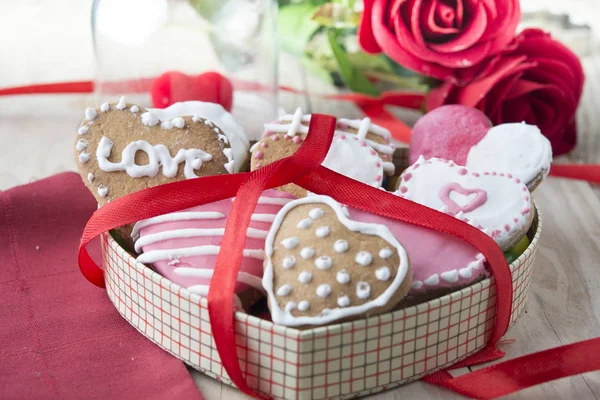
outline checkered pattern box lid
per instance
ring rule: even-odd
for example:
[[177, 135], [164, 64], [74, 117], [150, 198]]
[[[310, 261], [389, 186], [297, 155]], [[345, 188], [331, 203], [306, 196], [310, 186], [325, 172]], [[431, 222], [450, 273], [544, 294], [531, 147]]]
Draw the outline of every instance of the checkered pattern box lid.
[[[374, 317], [302, 331], [278, 326], [268, 321], [239, 312], [235, 314], [237, 351], [241, 366], [250, 387], [277, 398], [300, 399], [349, 398], [373, 393], [398, 386], [449, 366], [477, 351], [485, 345], [493, 328], [496, 299], [494, 278], [483, 280], [464, 289], [419, 305]], [[144, 335], [164, 349], [193, 367], [218, 380], [232, 384], [223, 368], [211, 332], [206, 300], [171, 282], [136, 260], [115, 242], [108, 233], [102, 239], [106, 285], [109, 297], [121, 314]], [[541, 228], [541, 221], [537, 216], [530, 231], [531, 244], [521, 256], [510, 265], [513, 287], [511, 326], [523, 308], [530, 288], [533, 264]]]

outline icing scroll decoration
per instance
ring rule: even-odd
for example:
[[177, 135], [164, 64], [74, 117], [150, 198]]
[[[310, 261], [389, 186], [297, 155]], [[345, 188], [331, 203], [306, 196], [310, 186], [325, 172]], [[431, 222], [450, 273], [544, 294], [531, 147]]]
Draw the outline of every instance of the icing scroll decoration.
[[[158, 174], [160, 166], [162, 166], [163, 175], [170, 178], [175, 177], [180, 163], [184, 162], [184, 174], [187, 179], [196, 177], [194, 170], [199, 170], [204, 162], [212, 161], [212, 155], [198, 149], [180, 149], [174, 157], [171, 156], [168, 148], [162, 144], [154, 145], [142, 140], [135, 141], [126, 146], [121, 155], [121, 161], [116, 163], [108, 160], [112, 150], [113, 142], [104, 135], [99, 143], [96, 153], [99, 168], [106, 172], [125, 171], [131, 178], [138, 178], [146, 176], [150, 177], [154, 177]], [[135, 162], [135, 155], [137, 151], [144, 151], [148, 156], [149, 162], [145, 165], [137, 165]]]

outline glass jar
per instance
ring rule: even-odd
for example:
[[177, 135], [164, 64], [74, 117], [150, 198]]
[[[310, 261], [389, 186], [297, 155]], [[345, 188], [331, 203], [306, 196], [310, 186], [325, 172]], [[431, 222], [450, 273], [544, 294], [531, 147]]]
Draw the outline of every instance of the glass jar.
[[92, 12], [93, 39], [97, 63], [96, 91], [101, 97], [113, 100], [120, 95], [127, 95], [128, 101], [147, 107], [165, 107], [174, 102], [188, 100], [200, 100], [220, 103], [231, 110], [234, 116], [245, 128], [250, 139], [258, 138], [262, 131], [262, 123], [274, 119], [277, 108], [277, 8], [274, 0], [94, 0]]

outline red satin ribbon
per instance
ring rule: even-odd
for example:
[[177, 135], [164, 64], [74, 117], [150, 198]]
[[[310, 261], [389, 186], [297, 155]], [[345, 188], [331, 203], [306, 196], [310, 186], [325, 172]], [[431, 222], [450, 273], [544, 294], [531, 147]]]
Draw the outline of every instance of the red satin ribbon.
[[486, 257], [496, 278], [497, 292], [497, 310], [495, 327], [491, 339], [495, 343], [507, 330], [512, 299], [512, 283], [509, 269], [501, 250], [491, 238], [479, 230], [455, 218], [340, 175], [320, 165], [332, 140], [335, 124], [334, 118], [316, 114], [312, 120], [307, 138], [293, 156], [268, 165], [254, 172], [205, 177], [162, 185], [131, 194], [115, 200], [97, 210], [86, 225], [80, 246], [79, 255], [80, 268], [85, 276], [97, 285], [103, 286], [102, 271], [88, 256], [85, 247], [91, 239], [113, 228], [143, 219], [235, 196], [237, 200], [228, 220], [223, 242], [209, 291], [208, 304], [213, 333], [224, 367], [235, 384], [246, 393], [257, 396], [247, 385], [239, 366], [236, 353], [232, 306], [232, 294], [245, 240], [236, 233], [245, 230], [258, 198], [263, 189], [281, 186], [292, 181], [313, 192], [329, 195], [343, 204], [394, 219], [418, 225], [453, 235], [472, 244]]
[[[238, 363], [235, 342], [232, 297], [245, 239], [235, 233], [247, 229], [250, 216], [263, 189], [277, 187], [292, 181], [313, 192], [329, 195], [341, 203], [390, 218], [449, 233], [470, 243], [486, 256], [496, 281], [497, 295], [497, 308], [496, 319], [490, 343], [480, 352], [457, 364], [453, 368], [495, 360], [505, 354], [494, 346], [508, 328], [512, 298], [512, 285], [510, 272], [502, 253], [492, 239], [477, 229], [456, 219], [347, 178], [320, 166], [332, 139], [335, 123], [331, 117], [317, 115], [311, 120], [310, 135], [294, 156], [271, 164], [254, 172], [208, 177], [172, 183], [144, 190], [115, 200], [96, 211], [84, 229], [79, 251], [79, 262], [82, 273], [92, 283], [104, 288], [103, 272], [88, 255], [85, 247], [91, 239], [113, 228], [155, 216], [236, 196], [226, 229], [221, 252], [218, 257], [208, 296], [209, 314], [216, 344], [224, 366], [233, 382], [244, 392], [255, 397], [261, 397], [247, 385]], [[444, 370], [428, 376], [424, 380], [470, 397], [487, 399], [505, 395], [551, 380], [600, 369], [600, 338], [552, 349], [511, 360], [456, 378]], [[329, 99], [351, 101], [358, 105], [374, 122], [390, 129], [398, 140], [409, 142], [410, 129], [385, 109], [385, 104], [418, 109], [422, 101], [422, 93], [385, 93], [380, 97], [371, 97], [358, 94], [324, 95]], [[0, 95], [55, 93], [87, 93], [93, 91], [93, 83], [88, 81], [35, 85], [0, 90]], [[554, 165], [551, 175], [600, 183], [600, 165]], [[128, 86], [128, 92], [145, 92], [148, 80]], [[116, 85], [113, 90], [123, 90], [122, 86]]]

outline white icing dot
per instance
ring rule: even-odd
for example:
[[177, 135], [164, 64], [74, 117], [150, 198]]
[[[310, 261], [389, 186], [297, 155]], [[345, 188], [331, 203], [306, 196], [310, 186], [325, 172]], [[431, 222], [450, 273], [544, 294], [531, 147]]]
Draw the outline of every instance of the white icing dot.
[[391, 275], [390, 269], [386, 266], [385, 266], [378, 268], [376, 271], [376, 276], [378, 280], [383, 281], [387, 281], [390, 279]]
[[135, 113], [139, 112], [140, 110], [138, 106], [137, 105], [133, 105], [130, 109], [130, 112]]
[[341, 270], [337, 272], [336, 277], [337, 282], [341, 284], [346, 284], [349, 282], [350, 282], [351, 277], [350, 276], [346, 270]]
[[106, 102], [104, 103], [100, 106], [100, 110], [101, 112], [105, 112], [109, 111], [110, 108], [109, 103]]
[[218, 140], [223, 143], [225, 144], [229, 144], [229, 142], [226, 136], [221, 134], [218, 135]]
[[87, 153], [83, 152], [85, 153], [80, 153], [78, 159], [79, 157], [79, 161], [83, 163], [87, 163], [89, 161], [90, 157], [89, 153]]
[[321, 238], [329, 236], [330, 230], [328, 226], [322, 226], [318, 228], [317, 228], [315, 232], [316, 236]]
[[177, 117], [172, 120], [173, 125], [178, 128], [184, 128], [185, 124], [185, 120], [181, 117]]
[[356, 290], [356, 294], [358, 298], [362, 299], [366, 299], [370, 297], [370, 293], [371, 289], [370, 284], [364, 281], [361, 281], [357, 283]]
[[418, 290], [420, 290], [423, 286], [423, 282], [419, 281], [415, 281], [411, 284], [411, 288]]
[[204, 124], [210, 127], [213, 127], [213, 123], [209, 120], [204, 120]]
[[342, 296], [338, 297], [337, 302], [338, 306], [343, 307], [348, 307], [346, 306], [350, 305], [350, 301], [349, 297], [344, 295], [345, 296]]
[[117, 105], [116, 106], [117, 109], [122, 110], [126, 108], [126, 101], [125, 96], [122, 96], [119, 101]]
[[195, 113], [193, 117], [192, 116], [192, 121], [195, 122], [201, 122], [202, 120], [202, 118]]
[[315, 261], [315, 265], [318, 269], [323, 270], [327, 270], [331, 268], [332, 264], [332, 260], [330, 257], [326, 256], [320, 256], [322, 257], [318, 257]]
[[355, 258], [355, 261], [359, 264], [363, 266], [367, 266], [371, 264], [372, 260], [372, 256], [369, 252], [365, 251], [362, 251], [358, 252]]
[[297, 307], [297, 303], [293, 301], [289, 301], [286, 305], [285, 307], [285, 311], [289, 312], [288, 313], [296, 309]]
[[308, 259], [312, 258], [315, 254], [315, 250], [311, 247], [305, 247], [301, 250], [300, 254], [303, 259]]
[[173, 123], [170, 121], [163, 121], [161, 124], [161, 128], [168, 130], [172, 129], [173, 127]]
[[428, 286], [435, 286], [439, 284], [439, 278], [438, 274], [435, 274], [424, 280], [424, 284]]
[[313, 219], [307, 218], [302, 220], [297, 224], [297, 228], [300, 229], [307, 229], [311, 227], [312, 225], [312, 220]]
[[100, 185], [98, 188], [97, 192], [100, 197], [106, 197], [106, 196], [108, 193], [108, 187], [104, 186], [105, 185]]
[[325, 298], [329, 296], [331, 292], [331, 287], [327, 284], [322, 284], [318, 286], [316, 290], [316, 293], [318, 297]]
[[310, 272], [306, 271], [302, 271], [299, 275], [298, 277], [298, 281], [304, 284], [308, 284], [312, 279], [312, 275]]
[[454, 283], [458, 281], [459, 279], [458, 271], [455, 269], [456, 270], [447, 271], [440, 274], [441, 278], [445, 281], [450, 283]]
[[77, 131], [79, 135], [82, 135], [87, 134], [89, 129], [88, 126], [82, 126], [77, 130], [79, 131]]
[[85, 118], [90, 121], [94, 120], [97, 116], [97, 111], [92, 108], [87, 108], [85, 111]]
[[291, 238], [287, 238], [281, 241], [281, 243], [287, 250], [296, 248], [299, 244], [299, 239], [296, 237], [289, 237]]
[[92, 183], [93, 179], [94, 181], [95, 175], [94, 177], [93, 173], [89, 172], [91, 173], [88, 173], [87, 178], [89, 183]]
[[304, 300], [303, 300], [298, 303], [298, 310], [301, 311], [306, 311], [310, 308], [310, 304], [308, 301]]
[[79, 139], [76, 145], [76, 149], [79, 151], [81, 151], [87, 148], [88, 144], [88, 141], [84, 139]]
[[385, 259], [387, 259], [392, 256], [393, 252], [390, 248], [384, 248], [379, 251], [379, 257]]
[[292, 290], [292, 289], [291, 285], [287, 284], [283, 284], [277, 291], [277, 296], [286, 296], [290, 294]]
[[471, 278], [472, 274], [472, 271], [470, 267], [464, 267], [466, 268], [459, 269], [458, 272], [459, 276], [466, 279]]
[[283, 259], [282, 264], [283, 268], [288, 269], [289, 269], [295, 266], [296, 262], [296, 260], [294, 256], [287, 256]]
[[347, 251], [349, 247], [348, 243], [346, 240], [340, 239], [335, 241], [333, 246], [334, 250], [338, 253], [343, 253]]
[[141, 119], [143, 124], [149, 126], [154, 126], [158, 124], [159, 120], [155, 115], [150, 112], [146, 112], [142, 114], [142, 118]]
[[322, 209], [317, 207], [318, 208], [314, 208], [309, 211], [309, 217], [313, 219], [318, 219], [322, 217], [325, 213], [326, 212]]

